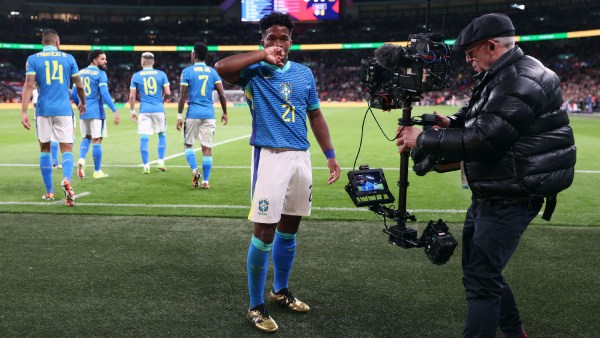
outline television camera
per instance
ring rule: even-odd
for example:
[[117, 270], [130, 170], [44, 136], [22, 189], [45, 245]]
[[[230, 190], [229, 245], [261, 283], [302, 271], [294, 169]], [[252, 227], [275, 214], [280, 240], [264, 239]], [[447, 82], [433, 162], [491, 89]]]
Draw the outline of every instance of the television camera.
[[409, 34], [409, 45], [405, 47], [389, 44], [385, 44], [375, 51], [375, 57], [363, 58], [361, 62], [362, 81], [368, 89], [370, 107], [384, 110], [401, 109], [403, 98], [408, 96], [414, 101], [419, 100], [421, 93], [425, 92], [441, 90], [449, 86], [448, 80], [449, 72], [450, 49], [443, 41], [443, 35], [429, 33]]
[[[397, 122], [401, 126], [421, 125], [425, 128], [434, 126], [437, 122], [434, 114], [425, 114], [418, 117], [411, 117], [412, 102], [420, 100], [422, 93], [439, 90], [449, 87], [450, 48], [444, 43], [443, 35], [428, 33], [410, 34], [408, 47], [385, 44], [376, 50], [373, 58], [366, 58], [361, 61], [362, 76], [361, 80], [367, 87], [369, 94], [369, 107], [388, 111], [394, 109], [402, 108], [402, 115]], [[416, 230], [405, 226], [408, 221], [416, 221], [416, 217], [406, 210], [408, 179], [408, 151], [400, 154], [400, 178], [398, 182], [399, 193], [397, 210], [384, 204], [394, 203], [395, 199], [390, 191], [382, 169], [373, 169], [366, 165], [360, 166], [358, 170], [348, 172], [349, 183], [344, 188], [357, 207], [367, 206], [369, 210], [384, 217], [384, 227], [383, 232], [387, 234], [389, 243], [404, 248], [423, 248], [430, 261], [435, 264], [447, 263], [458, 243], [448, 231], [447, 225], [440, 219], [436, 222], [430, 220], [419, 239]], [[432, 170], [443, 172], [456, 169], [456, 164], [448, 167], [448, 163], [421, 153], [417, 149], [412, 152], [415, 172], [421, 176]], [[395, 220], [396, 224], [390, 227], [386, 224], [385, 219]], [[428, 7], [427, 21], [429, 19], [429, 0]]]

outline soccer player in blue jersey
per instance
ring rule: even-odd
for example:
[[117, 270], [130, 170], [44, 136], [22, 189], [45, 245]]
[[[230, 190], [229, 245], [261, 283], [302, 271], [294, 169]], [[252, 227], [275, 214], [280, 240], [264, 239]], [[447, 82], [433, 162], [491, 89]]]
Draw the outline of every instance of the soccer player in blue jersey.
[[73, 142], [73, 112], [69, 96], [70, 85], [71, 81], [75, 83], [80, 101], [78, 108], [82, 115], [86, 110], [86, 103], [84, 90], [77, 65], [72, 55], [60, 51], [60, 40], [57, 32], [51, 29], [45, 29], [42, 34], [43, 51], [39, 52], [28, 57], [26, 65], [26, 76], [22, 96], [22, 125], [28, 130], [32, 127], [26, 112], [31, 99], [34, 86], [37, 82], [39, 93], [35, 116], [36, 131], [40, 147], [40, 167], [42, 176], [46, 189], [46, 193], [42, 198], [48, 200], [54, 199], [54, 192], [52, 184], [52, 167], [50, 151], [50, 145], [52, 136], [58, 142], [62, 153], [63, 179], [61, 185], [64, 192], [67, 206], [75, 206], [75, 195], [70, 183], [74, 166], [74, 160], [72, 152]]
[[[209, 50], [205, 44], [198, 42], [191, 53], [193, 65], [186, 68], [182, 71], [180, 83], [180, 96], [178, 104], [177, 131], [184, 129], [184, 138], [185, 156], [192, 170], [192, 187], [198, 188], [201, 175], [198, 169], [195, 152], [192, 147], [194, 142], [199, 138], [202, 148], [202, 189], [210, 189], [209, 180], [212, 167], [212, 143], [216, 126], [212, 95], [213, 89], [217, 91], [222, 109], [221, 121], [225, 126], [228, 121], [226, 100], [221, 79], [214, 69], [204, 64]], [[184, 126], [183, 117], [183, 111], [186, 101], [189, 101]]]
[[269, 261], [269, 252], [272, 251], [274, 274], [273, 288], [269, 294], [270, 300], [295, 312], [308, 312], [310, 307], [289, 292], [288, 282], [295, 255], [296, 237], [302, 216], [310, 215], [312, 196], [312, 178], [307, 131], [307, 120], [326, 158], [330, 174], [328, 184], [335, 182], [339, 177], [340, 168], [336, 159], [326, 122], [321, 111], [313, 74], [310, 69], [303, 65], [287, 60], [292, 38], [293, 22], [288, 15], [274, 12], [260, 19], [261, 44], [265, 49], [230, 56], [220, 61], [214, 66], [224, 81], [240, 85], [245, 91], [252, 118], [252, 131], [250, 143], [253, 147], [252, 186], [252, 202], [249, 219], [254, 222], [254, 230], [247, 256], [247, 269], [250, 304], [247, 317], [256, 328], [264, 332], [275, 332], [279, 328], [264, 306], [264, 291]]
[[[78, 163], [78, 177], [83, 180], [85, 176], [85, 169], [86, 157], [89, 150], [90, 142], [92, 145], [92, 154], [94, 162], [94, 170], [93, 177], [95, 179], [109, 177], [101, 170], [103, 133], [105, 126], [105, 116], [104, 103], [106, 103], [112, 111], [114, 116], [114, 124], [118, 125], [120, 121], [120, 117], [109, 93], [108, 88], [108, 81], [106, 73], [107, 58], [105, 53], [100, 50], [93, 50], [88, 55], [89, 66], [80, 71], [86, 97], [86, 112], [80, 116], [80, 127], [82, 138]], [[72, 94], [73, 101], [77, 104], [79, 100], [76, 94], [76, 87], [73, 87]]]
[[[138, 122], [138, 133], [140, 136], [140, 150], [143, 163], [143, 169], [142, 174], [149, 174], [150, 172], [148, 142], [149, 144], [149, 137], [155, 133], [158, 133], [158, 169], [161, 171], [167, 171], [164, 161], [166, 150], [166, 121], [164, 105], [164, 97], [171, 95], [170, 86], [167, 76], [164, 72], [153, 68], [154, 62], [154, 55], [149, 52], [143, 52], [141, 59], [141, 64], [143, 69], [132, 76], [130, 88], [129, 102], [132, 120]], [[140, 93], [140, 110], [139, 121], [135, 110], [136, 92]]]

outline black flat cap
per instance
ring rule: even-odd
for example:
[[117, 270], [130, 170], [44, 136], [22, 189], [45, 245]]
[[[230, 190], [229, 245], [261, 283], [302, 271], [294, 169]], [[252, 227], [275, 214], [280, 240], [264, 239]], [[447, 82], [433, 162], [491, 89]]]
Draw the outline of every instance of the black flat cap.
[[465, 28], [461, 32], [453, 45], [453, 50], [458, 51], [464, 51], [472, 44], [479, 41], [496, 37], [500, 37], [515, 36], [515, 29], [509, 17], [503, 14], [497, 13], [492, 13], [481, 16], [475, 19]]

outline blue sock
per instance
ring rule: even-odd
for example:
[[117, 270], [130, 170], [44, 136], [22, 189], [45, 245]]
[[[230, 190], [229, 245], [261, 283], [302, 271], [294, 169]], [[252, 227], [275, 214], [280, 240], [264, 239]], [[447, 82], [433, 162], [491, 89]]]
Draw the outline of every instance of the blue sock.
[[99, 171], [101, 167], [102, 155], [102, 145], [98, 143], [99, 144], [93, 144], [93, 149], [92, 153], [93, 155], [94, 165], [95, 171]]
[[269, 262], [269, 252], [271, 249], [273, 244], [266, 244], [253, 235], [249, 248], [247, 258], [247, 266], [248, 284], [250, 299], [250, 308], [251, 308], [264, 303], [264, 291]]
[[67, 178], [70, 182], [71, 180], [74, 168], [74, 157], [72, 152], [65, 152], [62, 154], [62, 158], [63, 172], [64, 178]]
[[273, 290], [277, 292], [282, 289], [288, 287], [288, 282], [296, 251], [296, 234], [283, 233], [276, 230], [276, 234], [274, 240], [272, 253], [273, 257], [274, 275], [274, 281]]
[[149, 139], [149, 135], [140, 135], [140, 151], [142, 159], [142, 161], [144, 165], [148, 164], [149, 160], [149, 154], [148, 147]]
[[53, 166], [57, 166], [58, 164], [58, 159], [59, 143], [56, 141], [51, 141], [51, 146], [50, 150], [51, 158], [51, 163]]
[[80, 151], [79, 158], [84, 159], [87, 157], [87, 154], [89, 150], [90, 140], [84, 137], [81, 142], [80, 145]]
[[40, 167], [41, 173], [46, 189], [46, 193], [54, 193], [52, 182], [52, 161], [50, 153], [42, 152], [40, 154]]
[[197, 169], [197, 162], [195, 153], [193, 149], [191, 148], [186, 148], [184, 152], [185, 154], [186, 159], [191, 169], [193, 170]]
[[165, 156], [166, 150], [166, 133], [163, 132], [158, 134], [158, 156], [159, 160], [163, 160]]
[[208, 181], [210, 176], [210, 174], [212, 167], [212, 156], [203, 156], [202, 160], [203, 172], [203, 180]]

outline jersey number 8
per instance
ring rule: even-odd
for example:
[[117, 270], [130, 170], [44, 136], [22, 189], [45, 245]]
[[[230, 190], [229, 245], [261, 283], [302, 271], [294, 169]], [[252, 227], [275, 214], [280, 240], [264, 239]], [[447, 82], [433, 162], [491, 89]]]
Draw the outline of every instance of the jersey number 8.
[[85, 95], [88, 96], [91, 94], [91, 79], [88, 77], [83, 77], [83, 81], [84, 87]]

